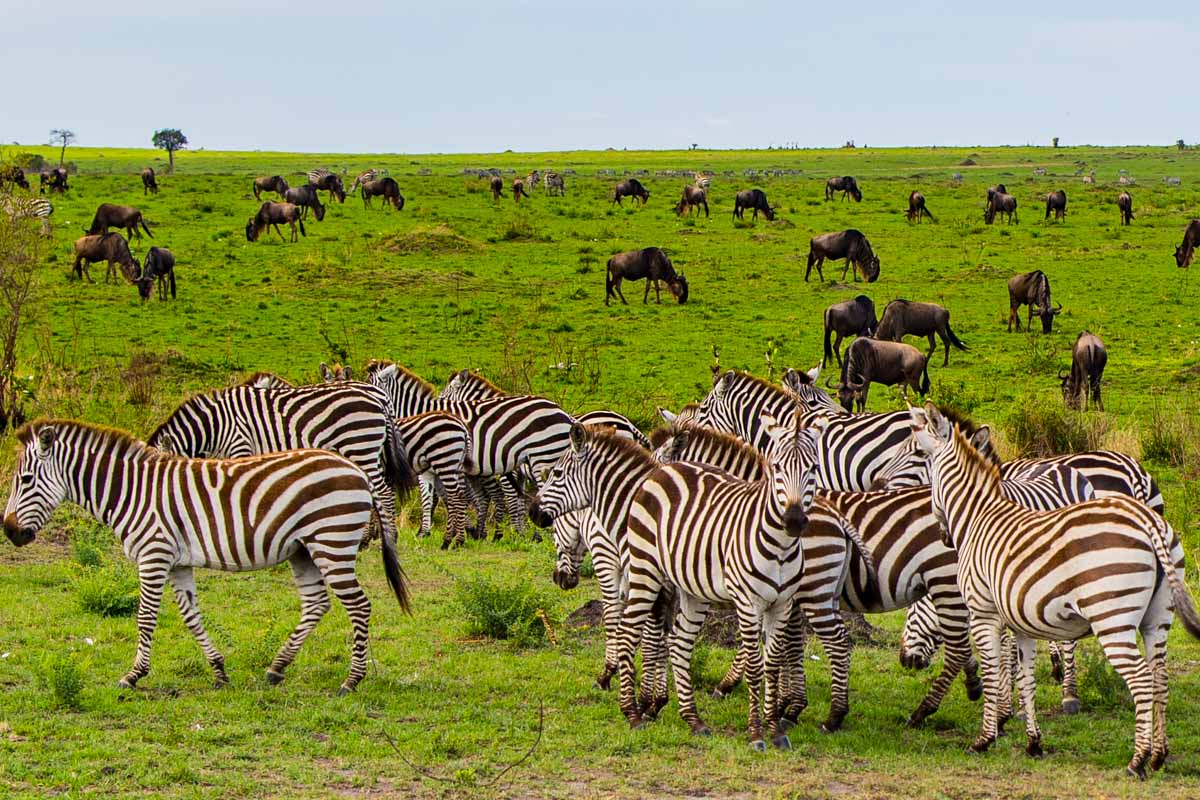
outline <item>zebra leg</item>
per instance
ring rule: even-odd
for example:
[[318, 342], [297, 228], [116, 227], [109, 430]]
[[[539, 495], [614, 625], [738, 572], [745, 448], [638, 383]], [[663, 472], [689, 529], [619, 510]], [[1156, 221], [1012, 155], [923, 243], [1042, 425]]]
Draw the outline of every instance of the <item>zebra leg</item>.
[[790, 601], [785, 603], [778, 602], [766, 610], [763, 616], [763, 628], [765, 640], [765, 658], [764, 669], [765, 681], [763, 706], [765, 719], [772, 743], [777, 749], [791, 750], [791, 743], [781, 723], [780, 689], [782, 684], [781, 677], [786, 668], [787, 654], [787, 643], [786, 639], [788, 624], [790, 620], [792, 603]]
[[848, 683], [850, 664], [850, 640], [841, 615], [837, 608], [829, 605], [823, 605], [815, 608], [806, 607], [805, 612], [811, 626], [821, 641], [830, 664], [831, 680], [831, 705], [828, 718], [821, 726], [822, 732], [829, 733], [839, 730], [849, 709], [848, 690]]
[[980, 700], [983, 694], [983, 686], [979, 674], [979, 663], [974, 654], [971, 653], [963, 667], [963, 678], [964, 686], [968, 699], [974, 702]]
[[299, 592], [301, 608], [300, 619], [268, 668], [266, 674], [267, 683], [273, 685], [283, 682], [285, 669], [291, 664], [305, 640], [331, 606], [324, 577], [307, 550], [301, 546], [289, 559], [295, 583]]
[[[524, 532], [526, 525], [527, 510], [524, 498], [513, 480], [506, 474], [500, 478], [499, 485], [503, 494], [504, 507], [510, 524], [518, 532]], [[535, 542], [542, 542], [542, 536], [535, 526], [531, 539]], [[493, 541], [501, 539], [501, 534], [498, 530]]]
[[647, 584], [631, 586], [628, 601], [622, 613], [618, 635], [619, 705], [632, 728], [637, 729], [644, 725], [636, 700], [636, 675], [635, 656], [646, 624], [653, 616], [653, 608], [662, 584], [656, 577], [641, 574], [640, 579], [647, 580]]
[[354, 690], [366, 674], [371, 606], [355, 575], [355, 560], [348, 561], [338, 554], [328, 554], [319, 549], [312, 556], [312, 561], [320, 571], [325, 581], [346, 611], [353, 627], [353, 640], [350, 672], [338, 691], [338, 696], [343, 696]]
[[[939, 596], [933, 600], [943, 635], [944, 662], [941, 671], [923, 700], [910, 717], [907, 724], [911, 727], [919, 726], [929, 716], [938, 710], [941, 702], [957, 675], [971, 657], [971, 642], [967, 627], [968, 611], [946, 596]], [[986, 679], [987, 665], [985, 661], [985, 675]]]
[[451, 543], [455, 548], [465, 545], [465, 537], [468, 499], [465, 487], [465, 481], [460, 473], [454, 472], [440, 477], [439, 482], [443, 491], [443, 497], [445, 501], [447, 517], [447, 528], [443, 543], [443, 550]]
[[622, 605], [618, 602], [602, 600], [605, 643], [604, 667], [595, 680], [595, 687], [605, 691], [609, 690], [611, 686], [611, 680], [618, 670], [618, 645], [617, 638], [622, 612]]
[[749, 697], [748, 730], [751, 748], [760, 752], [765, 752], [766, 746], [763, 736], [761, 711], [760, 707], [763, 678], [763, 666], [762, 649], [760, 644], [761, 626], [755, 610], [747, 603], [744, 609], [740, 603], [737, 608], [740, 639], [739, 647], [745, 654], [745, 676]]
[[[707, 600], [681, 593], [670, 643], [670, 659], [678, 698], [680, 715], [695, 735], [708, 736], [712, 732], [699, 716], [694, 695], [691, 677], [691, 661], [696, 640], [707, 616], [710, 604]], [[643, 663], [647, 660], [644, 652]]]
[[203, 625], [199, 610], [193, 571], [191, 567], [176, 567], [169, 572], [168, 576], [173, 588], [176, 601], [184, 622], [197, 641], [214, 673], [215, 685], [221, 687], [229, 683], [225, 670], [223, 657], [211, 641]]
[[985, 695], [981, 734], [969, 748], [971, 752], [984, 752], [995, 742], [998, 733], [997, 716], [1001, 693], [1007, 693], [1011, 698], [1011, 686], [1006, 682], [1002, 682], [1000, 666], [1002, 660], [1007, 658], [1007, 653], [1001, 647], [1002, 626], [998, 619], [985, 619], [979, 614], [973, 614], [970, 624], [971, 636], [982, 663]]
[[1054, 681], [1061, 684], [1064, 678], [1059, 642], [1051, 641], [1047, 643], [1051, 665], [1051, 676]]
[[1016, 639], [1012, 631], [1006, 630], [1002, 633], [1001, 644], [1001, 658], [999, 662], [998, 679], [1002, 690], [1000, 695], [997, 710], [997, 734], [1002, 736], [1006, 724], [1014, 715], [1014, 709], [1012, 701], [1014, 686], [1017, 674], [1018, 654]]
[[807, 620], [807, 613], [799, 603], [794, 603], [788, 626], [784, 631], [785, 641], [784, 664], [781, 668], [781, 724], [785, 731], [793, 727], [808, 704], [804, 663], [804, 652], [806, 641], [805, 624]]
[[1159, 770], [1165, 762], [1169, 751], [1166, 732], [1166, 713], [1168, 698], [1168, 681], [1166, 661], [1167, 630], [1143, 633], [1144, 644], [1149, 661], [1153, 680], [1153, 736], [1150, 769]]
[[135, 661], [133, 667], [118, 683], [120, 687], [131, 689], [150, 671], [151, 645], [157, 622], [158, 614], [169, 569], [164, 562], [156, 560], [138, 563], [140, 593], [137, 615], [138, 639]]
[[1062, 708], [1065, 714], [1075, 714], [1079, 712], [1080, 706], [1077, 691], [1077, 678], [1075, 656], [1077, 644], [1075, 641], [1050, 642], [1052, 662], [1057, 650], [1061, 667], [1062, 695]]
[[1017, 650], [1018, 672], [1022, 706], [1024, 711], [1027, 740], [1026, 755], [1037, 758], [1044, 755], [1040, 742], [1040, 730], [1037, 724], [1035, 707], [1036, 689], [1034, 666], [1037, 651], [1036, 640], [1020, 635], [1015, 635], [1015, 646]]
[[417, 537], [422, 538], [429, 536], [431, 532], [433, 511], [436, 503], [436, 490], [434, 479], [427, 473], [423, 473], [418, 478], [418, 484], [421, 508], [421, 517]]
[[1125, 682], [1135, 702], [1135, 749], [1133, 757], [1126, 768], [1129, 775], [1145, 779], [1147, 762], [1151, 759], [1155, 679], [1152, 671], [1138, 649], [1136, 631], [1130, 626], [1121, 625], [1121, 618], [1110, 618], [1104, 622], [1111, 626], [1106, 632], [1097, 634], [1097, 638], [1109, 662]]
[[714, 688], [710, 696], [715, 699], [722, 699], [728, 696], [741, 681], [745, 666], [742, 650], [739, 644], [733, 661], [724, 676]]
[[667, 633], [666, 618], [667, 611], [663, 608], [660, 595], [660, 603], [656, 605], [651, 621], [649, 630], [644, 633], [642, 644], [643, 678], [639, 701], [639, 709], [643, 719], [654, 720], [669, 701], [667, 682], [670, 654], [669, 650], [670, 638]]

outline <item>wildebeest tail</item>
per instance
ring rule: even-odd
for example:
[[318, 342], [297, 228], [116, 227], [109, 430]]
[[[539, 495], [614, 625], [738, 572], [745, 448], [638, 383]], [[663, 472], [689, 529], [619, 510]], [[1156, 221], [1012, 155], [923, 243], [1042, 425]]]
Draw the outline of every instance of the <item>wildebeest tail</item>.
[[153, 236], [147, 225], [143, 216], [139, 215], [139, 222], [142, 228], [149, 237], [153, 239]]
[[303, 219], [299, 219], [297, 220], [300, 232], [302, 236], [306, 236], [306, 233], [303, 221]]
[[936, 222], [934, 215], [930, 211], [927, 206], [923, 206], [924, 213], [932, 222]]
[[955, 347], [963, 351], [969, 350], [969, 348], [957, 337], [948, 324], [946, 325], [946, 332], [948, 341]]
[[1051, 214], [1051, 198], [1048, 194], [1046, 202], [1046, 206], [1045, 219], [1049, 219]]

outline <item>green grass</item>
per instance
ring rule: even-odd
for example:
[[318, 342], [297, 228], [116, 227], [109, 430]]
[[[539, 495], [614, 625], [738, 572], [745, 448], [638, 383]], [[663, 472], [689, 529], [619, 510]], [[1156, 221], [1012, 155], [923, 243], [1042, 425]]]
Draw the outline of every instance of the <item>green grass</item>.
[[[650, 427], [656, 406], [676, 407], [707, 392], [714, 346], [726, 368], [808, 367], [820, 360], [822, 308], [864, 290], [881, 306], [895, 296], [943, 303], [969, 350], [931, 368], [935, 397], [1009, 433], [1017, 410], [1062, 406], [1057, 380], [1078, 331], [1087, 327], [1108, 344], [1104, 415], [1088, 414], [1070, 433], [1103, 431], [1103, 444], [1147, 456], [1167, 498], [1168, 517], [1185, 536], [1191, 577], [1200, 541], [1193, 398], [1200, 378], [1199, 293], [1171, 256], [1200, 199], [1200, 155], [1163, 148], [921, 148], [886, 150], [374, 156], [183, 152], [157, 197], [142, 197], [138, 171], [166, 160], [156, 151], [70, 149], [81, 171], [57, 205], [35, 314], [22, 333], [18, 375], [30, 375], [27, 413], [77, 417], [148, 434], [188, 392], [224, 385], [245, 371], [267, 369], [299, 381], [315, 380], [317, 362], [391, 357], [440, 384], [454, 368], [477, 367], [504, 386], [546, 394], [575, 412], [609, 406]], [[375, 550], [359, 567], [374, 605], [371, 671], [355, 696], [333, 697], [348, 667], [349, 625], [337, 607], [316, 630], [281, 688], [267, 688], [261, 675], [296, 620], [296, 597], [287, 568], [247, 575], [199, 574], [200, 601], [210, 632], [227, 659], [232, 686], [214, 691], [204, 659], [166, 597], [150, 674], [132, 694], [114, 687], [134, 659], [135, 621], [83, 608], [81, 581], [114, 571], [102, 588], [119, 590], [121, 553], [68, 509], [27, 549], [0, 548], [0, 781], [13, 795], [82, 794], [242, 797], [379, 793], [424, 796], [652, 796], [682, 793], [747, 796], [1191, 796], [1200, 773], [1200, 647], [1178, 631], [1172, 636], [1171, 762], [1148, 788], [1120, 778], [1132, 746], [1132, 718], [1093, 659], [1081, 679], [1094, 676], [1096, 705], [1077, 718], [1062, 716], [1046, 664], [1039, 664], [1039, 706], [1049, 758], [1026, 760], [1018, 725], [985, 757], [966, 756], [980, 713], [958, 686], [923, 730], [902, 727], [932, 677], [902, 672], [893, 646], [855, 650], [847, 730], [827, 737], [816, 730], [829, 705], [826, 661], [807, 661], [812, 706], [793, 735], [794, 753], [754, 755], [745, 743], [745, 691], [726, 701], [701, 700], [701, 711], [718, 736], [693, 740], [672, 706], [647, 730], [629, 732], [612, 696], [589, 688], [603, 656], [599, 630], [577, 631], [558, 622], [597, 593], [593, 580], [566, 594], [552, 586], [553, 548], [511, 535], [449, 554], [402, 531], [401, 558], [414, 584], [415, 614], [406, 618], [389, 599]], [[244, 224], [255, 209], [250, 176], [280, 172], [294, 182], [315, 166], [388, 167], [408, 201], [404, 212], [337, 205], [296, 244], [244, 241]], [[133, 287], [71, 281], [71, 246], [100, 202], [128, 202], [144, 210], [157, 243], [175, 251], [180, 300], [141, 304]], [[472, 630], [457, 587], [479, 574], [495, 589], [528, 588], [554, 634], [520, 649]], [[691, 303], [641, 304], [639, 285], [626, 286], [630, 305], [603, 306], [603, 265], [614, 251], [660, 245], [691, 281]], [[809, 237], [849, 226], [865, 231], [882, 261], [882, 277], [872, 286], [802, 281]], [[1005, 333], [1008, 276], [1045, 269], [1064, 308], [1052, 336]], [[486, 188], [463, 167], [568, 168], [567, 197], [492, 204]], [[684, 180], [654, 176], [657, 169], [713, 169], [712, 218], [679, 219], [670, 211]], [[780, 211], [780, 221], [735, 227], [730, 220], [734, 190], [761, 186]], [[982, 225], [982, 194], [1001, 180], [1020, 202], [1020, 225]], [[646, 209], [610, 206], [606, 195], [625, 170], [641, 170], [652, 197]], [[824, 179], [833, 174], [856, 174], [865, 195], [862, 204], [821, 201]], [[1137, 221], [1122, 229], [1115, 207], [1117, 169], [1130, 170]], [[1066, 223], [1042, 222], [1038, 196], [1062, 186], [1071, 198]], [[908, 225], [902, 213], [912, 188], [921, 189], [939, 224]], [[732, 653], [714, 646], [696, 668], [707, 685], [719, 679]], [[487, 786], [536, 739], [539, 702], [546, 711], [541, 743], [527, 762]], [[898, 394], [878, 387], [870, 394], [873, 411], [903, 407]], [[744, 179], [743, 169], [797, 169], [800, 176]], [[1088, 188], [1072, 176], [1081, 160], [1104, 184]], [[408, 760], [436, 778], [414, 770], [394, 753], [379, 731], [387, 730]], [[11, 468], [11, 440], [0, 449], [5, 480]], [[895, 640], [899, 617], [879, 620]], [[1182, 188], [1162, 185], [1165, 174], [1183, 177]]]

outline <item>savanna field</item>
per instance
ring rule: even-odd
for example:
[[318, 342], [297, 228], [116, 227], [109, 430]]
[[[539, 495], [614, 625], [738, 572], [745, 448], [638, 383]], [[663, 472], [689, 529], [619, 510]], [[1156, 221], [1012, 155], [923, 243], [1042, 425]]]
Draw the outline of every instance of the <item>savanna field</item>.
[[[267, 369], [298, 383], [315, 382], [318, 363], [391, 358], [440, 386], [452, 371], [470, 366], [514, 393], [542, 393], [572, 412], [611, 408], [650, 430], [659, 406], [674, 409], [707, 393], [714, 363], [777, 379], [786, 367], [809, 369], [822, 359], [822, 309], [863, 291], [881, 309], [895, 297], [940, 303], [969, 351], [931, 358], [932, 400], [991, 425], [1007, 457], [1037, 446], [1117, 449], [1142, 459], [1163, 489], [1169, 522], [1183, 535], [1193, 593], [1200, 547], [1200, 401], [1200, 286], [1172, 258], [1188, 220], [1200, 214], [1200, 153], [1169, 148], [1013, 148], [691, 152], [586, 152], [437, 156], [181, 152], [170, 176], [161, 151], [69, 148], [71, 191], [54, 197], [53, 236], [42, 243], [35, 301], [20, 330], [17, 368], [27, 418], [55, 415], [116, 426], [144, 438], [187, 396]], [[196, 572], [201, 610], [232, 683], [214, 690], [210, 670], [172, 601], [163, 602], [150, 673], [134, 692], [115, 688], [135, 650], [136, 575], [107, 531], [75, 508], [62, 508], [30, 547], [0, 546], [0, 783], [8, 796], [347, 797], [1190, 797], [1200, 796], [1200, 645], [1176, 626], [1170, 640], [1169, 762], [1145, 783], [1124, 778], [1133, 732], [1132, 702], [1092, 641], [1080, 646], [1082, 714], [1066, 717], [1043, 650], [1036, 674], [1045, 759], [1028, 759], [1019, 722], [984, 756], [967, 755], [981, 712], [957, 682], [938, 713], [915, 731], [903, 725], [940, 668], [908, 673], [897, 663], [899, 613], [869, 618], [880, 630], [852, 653], [850, 716], [838, 734], [818, 731], [829, 704], [829, 675], [819, 642], [807, 646], [810, 706], [791, 733], [792, 752], [755, 753], [747, 746], [745, 688], [726, 700], [699, 699], [713, 738], [693, 738], [672, 704], [650, 726], [631, 732], [611, 694], [591, 687], [603, 655], [603, 633], [567, 618], [599, 591], [591, 579], [567, 593], [550, 583], [554, 546], [511, 530], [501, 539], [440, 551], [441, 516], [430, 539], [416, 540], [416, 505], [401, 512], [400, 558], [413, 586], [414, 614], [406, 617], [390, 596], [375, 546], [360, 558], [358, 572], [373, 603], [371, 669], [356, 694], [335, 697], [349, 655], [350, 623], [338, 604], [310, 637], [283, 685], [267, 687], [262, 673], [297, 619], [297, 596], [287, 567], [246, 574]], [[243, 230], [258, 207], [250, 188], [254, 175], [282, 174], [295, 186], [316, 169], [388, 169], [407, 201], [402, 213], [350, 195], [292, 244], [269, 232], [250, 244]], [[131, 244], [139, 261], [154, 243], [177, 257], [178, 300], [141, 302], [131, 285], [73, 280], [71, 247], [102, 201], [142, 208], [154, 237]], [[689, 303], [642, 304], [642, 283], [625, 283], [629, 306], [604, 304], [605, 262], [616, 251], [661, 246], [690, 283]], [[882, 263], [878, 283], [841, 282], [841, 262], [825, 263], [825, 283], [803, 281], [810, 236], [847, 228], [864, 231]], [[1086, 328], [1108, 345], [1103, 412], [1064, 412], [1057, 374], [1069, 367], [1074, 337]], [[1009, 276], [1044, 270], [1063, 309], [1051, 334], [1006, 333]], [[660, 170], [712, 171], [711, 218], [674, 215], [686, 178], [658, 176]], [[566, 196], [512, 201], [511, 179], [535, 169], [565, 172]], [[530, 612], [500, 640], [481, 628], [479, 607], [500, 594]], [[983, 224], [984, 190], [1001, 181], [1018, 200], [1020, 224]], [[777, 210], [776, 221], [731, 221], [734, 192], [762, 187]], [[693, 668], [703, 690], [717, 683], [733, 650], [702, 644]], [[647, 207], [610, 205], [612, 185], [637, 170], [652, 195]], [[864, 201], [823, 200], [827, 177], [855, 175]], [[1135, 222], [1121, 227], [1115, 202], [1121, 170], [1132, 179]], [[909, 224], [904, 213], [910, 190], [921, 190], [937, 223]], [[1065, 222], [1044, 221], [1044, 194], [1061, 187], [1070, 198]], [[505, 169], [505, 198], [494, 204], [485, 181], [463, 171]], [[874, 386], [869, 410], [902, 409], [900, 391]], [[0, 441], [0, 480], [10, 483], [15, 439]], [[153, 164], [162, 192], [144, 197], [138, 172]], [[37, 152], [56, 162], [57, 149], [13, 146], [3, 156]]]

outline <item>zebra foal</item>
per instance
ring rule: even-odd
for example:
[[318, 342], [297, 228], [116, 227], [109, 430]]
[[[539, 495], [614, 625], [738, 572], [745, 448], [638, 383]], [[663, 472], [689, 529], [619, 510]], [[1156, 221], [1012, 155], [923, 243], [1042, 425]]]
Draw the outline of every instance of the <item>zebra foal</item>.
[[[338, 694], [351, 692], [366, 674], [370, 605], [354, 574], [358, 548], [372, 511], [372, 490], [366, 477], [350, 460], [326, 451], [302, 450], [230, 460], [195, 460], [167, 454], [119, 431], [67, 420], [41, 420], [23, 427], [17, 434], [20, 450], [3, 521], [6, 534], [17, 547], [30, 543], [62, 501], [75, 502], [115, 531], [127, 556], [137, 564], [140, 588], [137, 652], [133, 667], [118, 683], [132, 689], [150, 670], [151, 645], [165, 584], [170, 581], [183, 619], [202, 649], [219, 686], [228, 682], [223, 657], [211, 642], [200, 618], [193, 569], [199, 567], [235, 571], [262, 569], [288, 561], [301, 596], [301, 619], [265, 673], [268, 683], [279, 683], [310, 632], [331, 606], [326, 592], [331, 589], [348, 613], [354, 630], [350, 671]], [[392, 543], [385, 538], [382, 550], [386, 576], [402, 608], [409, 610], [408, 589]]]

